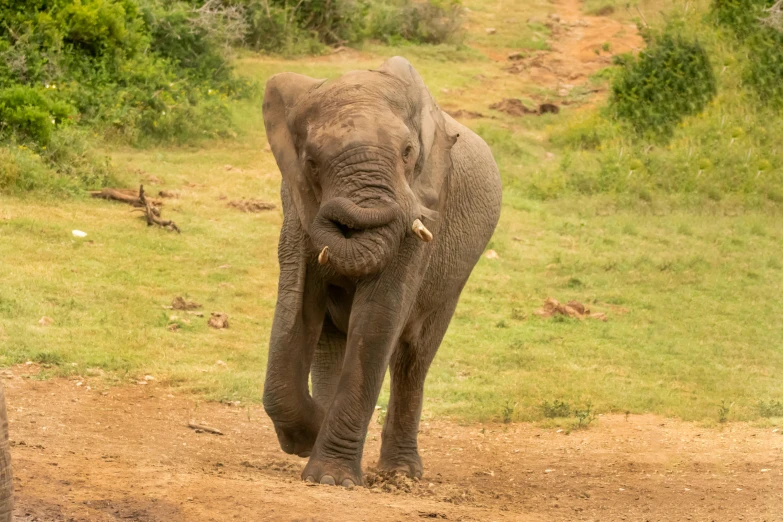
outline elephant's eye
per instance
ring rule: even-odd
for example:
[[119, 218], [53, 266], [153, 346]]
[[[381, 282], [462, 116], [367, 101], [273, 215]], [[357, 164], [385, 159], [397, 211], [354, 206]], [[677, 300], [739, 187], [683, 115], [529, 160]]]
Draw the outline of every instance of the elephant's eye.
[[319, 177], [318, 176], [318, 169], [316, 163], [313, 159], [307, 159], [306, 162], [307, 169], [311, 175], [315, 178]]
[[403, 158], [407, 161], [410, 157], [413, 151], [413, 149], [412, 145], [407, 145], [404, 150], [403, 153]]

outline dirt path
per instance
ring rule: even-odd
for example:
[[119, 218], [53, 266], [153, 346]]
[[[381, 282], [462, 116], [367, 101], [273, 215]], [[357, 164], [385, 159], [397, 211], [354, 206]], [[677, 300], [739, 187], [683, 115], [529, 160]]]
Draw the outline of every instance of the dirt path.
[[[261, 408], [198, 402], [154, 383], [99, 390], [98, 382], [58, 379], [44, 382], [20, 376], [30, 368], [16, 368], [5, 376], [16, 478], [17, 521], [97, 522], [121, 520], [143, 521], [306, 520], [408, 520], [425, 517], [448, 520], [783, 520], [783, 434], [733, 423], [721, 429], [708, 429], [651, 416], [602, 416], [595, 427], [569, 434], [523, 424], [462, 426], [444, 421], [424, 423], [419, 439], [426, 468], [423, 482], [404, 480], [351, 490], [305, 485], [298, 478], [305, 461], [280, 452], [271, 424]], [[380, 425], [373, 421], [367, 444], [365, 470], [378, 459]], [[192, 419], [223, 430], [223, 436], [195, 432], [186, 425]]]
[[525, 59], [517, 61], [509, 69], [510, 73], [519, 74], [523, 80], [544, 87], [557, 90], [562, 96], [575, 86], [586, 82], [589, 76], [610, 65], [613, 55], [640, 50], [644, 43], [635, 25], [621, 22], [612, 18], [599, 16], [587, 16], [582, 11], [582, 2], [578, 0], [561, 0], [553, 2], [556, 12], [545, 19], [541, 19], [540, 23], [548, 26], [553, 33], [550, 40], [551, 50], [537, 52]]

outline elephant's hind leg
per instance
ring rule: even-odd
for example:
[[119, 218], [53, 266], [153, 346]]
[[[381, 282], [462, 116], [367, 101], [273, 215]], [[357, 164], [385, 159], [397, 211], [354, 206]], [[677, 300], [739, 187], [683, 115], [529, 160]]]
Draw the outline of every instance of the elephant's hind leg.
[[327, 313], [311, 367], [312, 395], [316, 402], [327, 412], [335, 395], [342, 370], [346, 346], [346, 335], [335, 327], [331, 319]]
[[382, 443], [380, 459], [378, 465], [381, 470], [405, 472], [410, 478], [421, 478], [423, 471], [422, 461], [418, 452], [417, 438], [424, 393], [424, 382], [431, 363], [444, 336], [457, 304], [457, 298], [450, 303], [434, 312], [425, 321], [418, 337], [407, 342], [401, 341], [395, 351], [390, 362], [391, 389], [389, 406], [382, 434]]

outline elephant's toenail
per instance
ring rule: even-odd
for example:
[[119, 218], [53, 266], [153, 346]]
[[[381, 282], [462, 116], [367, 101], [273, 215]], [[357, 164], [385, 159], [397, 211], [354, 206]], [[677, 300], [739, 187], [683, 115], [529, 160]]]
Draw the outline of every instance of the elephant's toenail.
[[344, 479], [341, 484], [343, 487], [351, 489], [352, 488], [356, 485], [355, 484], [351, 479]]
[[321, 478], [320, 483], [322, 484], [331, 485], [335, 485], [335, 479], [329, 475], [325, 475]]
[[316, 482], [314, 477], [311, 475], [310, 475], [306, 477], [305, 481], [308, 482], [314, 483]]

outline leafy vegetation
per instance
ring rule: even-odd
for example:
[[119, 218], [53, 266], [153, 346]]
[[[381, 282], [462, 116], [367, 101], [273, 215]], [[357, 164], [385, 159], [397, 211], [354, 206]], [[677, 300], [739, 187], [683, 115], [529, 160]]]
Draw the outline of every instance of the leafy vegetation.
[[[0, 140], [8, 149], [4, 154], [8, 162], [0, 179], [0, 190], [55, 189], [99, 186], [106, 183], [112, 173], [104, 159], [90, 152], [84, 143], [98, 134], [136, 144], [153, 141], [180, 142], [231, 134], [227, 100], [248, 94], [248, 86], [233, 76], [230, 62], [211, 32], [196, 23], [200, 13], [184, 4], [159, 2], [139, 3], [134, 0], [39, 0], [32, 2], [5, 2], [0, 5], [0, 128]], [[73, 153], [64, 143], [70, 143], [81, 152]], [[16, 148], [25, 152], [10, 152]]]
[[643, 31], [647, 47], [636, 56], [630, 55], [618, 57], [617, 62], [623, 66], [612, 83], [611, 108], [615, 117], [628, 121], [637, 133], [656, 139], [669, 139], [676, 125], [685, 117], [701, 112], [716, 93], [716, 81], [708, 56], [701, 44], [670, 30], [659, 35], [649, 30]]

